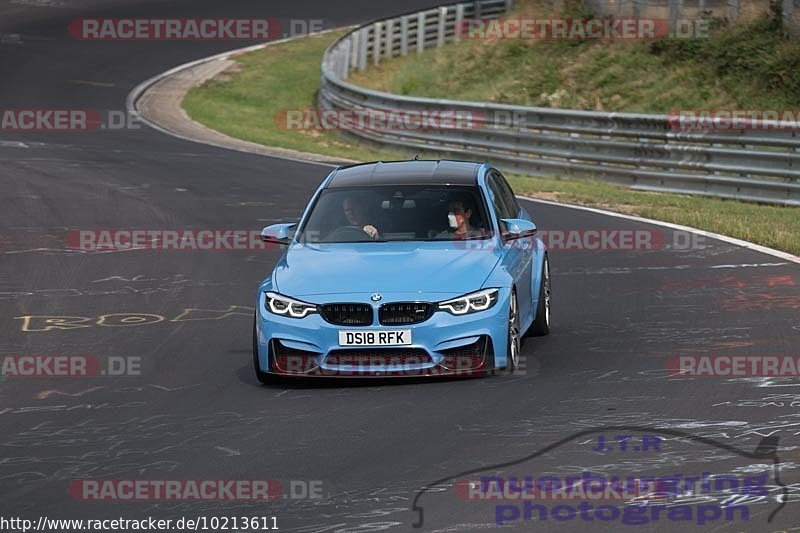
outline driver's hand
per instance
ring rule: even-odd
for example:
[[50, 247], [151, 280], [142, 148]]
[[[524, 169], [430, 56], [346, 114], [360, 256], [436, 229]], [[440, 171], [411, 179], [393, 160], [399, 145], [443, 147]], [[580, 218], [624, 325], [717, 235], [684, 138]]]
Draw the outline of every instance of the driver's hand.
[[378, 234], [378, 230], [372, 225], [365, 225], [362, 229], [367, 235], [374, 239], [377, 238]]

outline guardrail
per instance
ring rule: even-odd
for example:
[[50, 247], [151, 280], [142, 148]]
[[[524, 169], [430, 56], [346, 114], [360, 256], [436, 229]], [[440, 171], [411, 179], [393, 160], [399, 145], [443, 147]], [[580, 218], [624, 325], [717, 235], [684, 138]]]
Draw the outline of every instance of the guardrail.
[[351, 72], [365, 69], [386, 57], [405, 55], [459, 40], [464, 18], [497, 18], [510, 7], [510, 0], [482, 0], [449, 5], [373, 22], [359, 27], [331, 44], [323, 56], [319, 108], [350, 113], [447, 113], [470, 118], [471, 127], [407, 128], [351, 128], [348, 133], [372, 142], [445, 156], [485, 160], [532, 175], [584, 177], [625, 185], [634, 189], [683, 193], [800, 206], [800, 129], [726, 130], [722, 129], [680, 130], [668, 115], [580, 111], [402, 96], [363, 88], [346, 81]]

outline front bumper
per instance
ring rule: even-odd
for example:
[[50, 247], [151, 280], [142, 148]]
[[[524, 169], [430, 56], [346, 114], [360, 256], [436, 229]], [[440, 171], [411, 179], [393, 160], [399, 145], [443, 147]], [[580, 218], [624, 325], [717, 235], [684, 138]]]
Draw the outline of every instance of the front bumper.
[[[500, 289], [497, 303], [488, 310], [460, 316], [438, 311], [425, 321], [418, 324], [391, 326], [382, 326], [377, 321], [377, 305], [369, 300], [369, 294], [357, 294], [326, 296], [328, 301], [357, 302], [366, 303], [373, 307], [374, 324], [367, 326], [340, 326], [329, 323], [318, 314], [312, 314], [300, 319], [284, 317], [265, 311], [263, 291], [259, 293], [256, 329], [259, 365], [262, 371], [275, 375], [299, 377], [378, 377], [467, 376], [482, 375], [493, 368], [505, 367], [507, 363], [508, 307], [509, 289]], [[339, 330], [377, 331], [407, 329], [412, 331], [412, 344], [405, 346], [381, 347], [345, 347], [339, 345]], [[407, 295], [385, 295], [386, 299], [379, 304], [408, 300]], [[438, 296], [427, 300], [438, 301], [445, 299]]]

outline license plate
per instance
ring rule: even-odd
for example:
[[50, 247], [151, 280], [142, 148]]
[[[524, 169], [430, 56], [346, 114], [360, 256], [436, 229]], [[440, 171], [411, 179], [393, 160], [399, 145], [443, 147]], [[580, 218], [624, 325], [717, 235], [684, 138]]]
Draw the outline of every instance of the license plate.
[[339, 346], [403, 346], [412, 344], [412, 330], [373, 330], [371, 331], [339, 331]]

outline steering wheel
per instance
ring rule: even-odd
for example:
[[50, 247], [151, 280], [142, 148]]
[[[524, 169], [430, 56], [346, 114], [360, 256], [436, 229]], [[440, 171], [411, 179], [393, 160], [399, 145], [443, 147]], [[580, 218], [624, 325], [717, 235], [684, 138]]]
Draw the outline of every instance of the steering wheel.
[[361, 227], [353, 225], [348, 225], [337, 228], [323, 239], [324, 242], [345, 241], [369, 241], [373, 240]]

